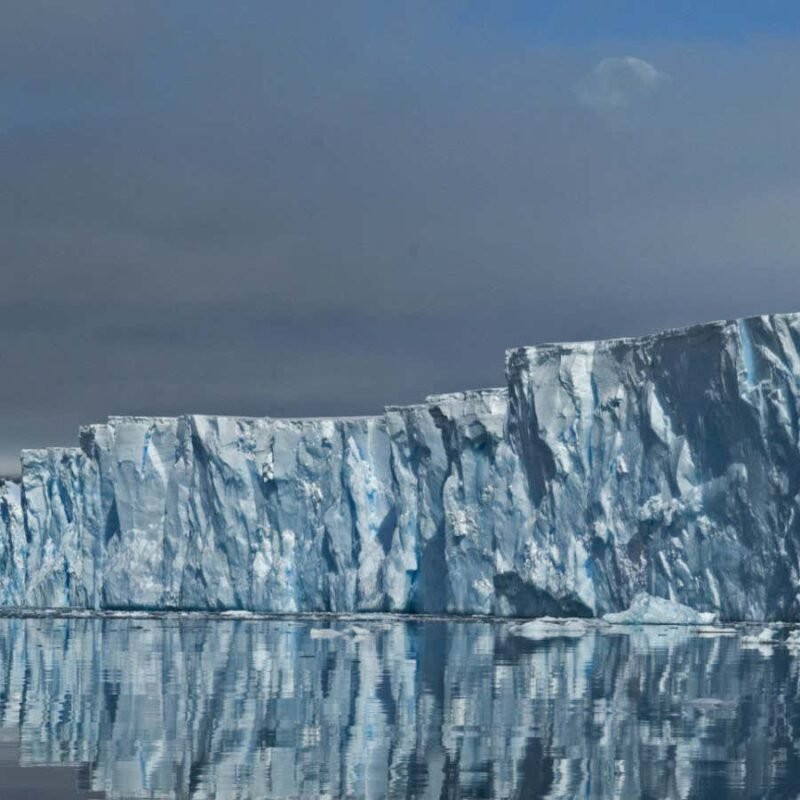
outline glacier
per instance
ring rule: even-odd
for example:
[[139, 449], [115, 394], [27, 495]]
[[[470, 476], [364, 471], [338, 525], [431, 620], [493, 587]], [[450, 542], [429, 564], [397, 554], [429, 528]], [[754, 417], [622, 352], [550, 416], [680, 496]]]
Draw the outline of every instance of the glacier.
[[800, 314], [775, 314], [694, 326], [641, 337], [514, 348], [505, 354], [506, 387], [431, 396], [418, 405], [387, 407], [381, 415], [346, 418], [290, 419], [186, 415], [175, 418], [119, 417], [81, 428], [78, 447], [22, 451], [20, 482], [0, 485], [0, 605], [15, 608], [242, 610], [271, 612], [378, 611], [516, 616], [597, 617], [625, 610], [641, 593], [727, 620], [800, 621]]

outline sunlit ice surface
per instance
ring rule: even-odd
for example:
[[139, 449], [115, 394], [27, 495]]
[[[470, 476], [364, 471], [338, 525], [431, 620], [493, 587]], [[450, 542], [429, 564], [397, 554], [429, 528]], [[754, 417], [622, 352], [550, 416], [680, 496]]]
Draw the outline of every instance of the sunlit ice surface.
[[794, 797], [800, 793], [800, 658], [790, 626], [610, 626], [595, 622], [422, 618], [380, 615], [274, 618], [246, 615], [123, 615], [0, 617], [0, 796], [7, 798], [349, 798]]

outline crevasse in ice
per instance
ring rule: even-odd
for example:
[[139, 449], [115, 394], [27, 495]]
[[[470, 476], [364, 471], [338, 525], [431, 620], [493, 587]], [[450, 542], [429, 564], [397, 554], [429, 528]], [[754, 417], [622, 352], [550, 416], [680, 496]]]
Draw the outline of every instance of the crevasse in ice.
[[334, 419], [237, 418], [190, 415], [177, 418], [116, 417], [81, 430], [79, 448], [23, 451], [21, 484], [0, 486], [0, 602], [7, 606], [110, 608], [248, 609], [280, 612], [373, 610], [538, 616], [600, 616], [627, 608], [641, 592], [726, 619], [800, 620], [800, 315], [786, 314], [719, 322], [637, 338], [517, 348], [506, 353], [506, 388], [432, 396], [419, 405], [390, 407], [378, 416]]

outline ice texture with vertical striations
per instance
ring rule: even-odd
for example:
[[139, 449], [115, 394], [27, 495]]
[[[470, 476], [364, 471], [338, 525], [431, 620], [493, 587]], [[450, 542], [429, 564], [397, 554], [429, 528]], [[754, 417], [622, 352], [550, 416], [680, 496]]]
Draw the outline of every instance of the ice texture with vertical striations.
[[417, 406], [393, 406], [372, 417], [301, 419], [249, 418], [191, 415], [174, 418], [118, 417], [81, 429], [79, 448], [23, 451], [21, 484], [0, 485], [0, 603], [5, 606], [128, 609], [241, 609], [276, 612], [379, 611], [540, 616], [599, 616], [625, 609], [642, 593], [727, 619], [799, 620], [800, 616], [800, 314], [785, 314], [711, 323], [644, 337], [517, 348], [506, 353], [506, 387], [433, 396]]

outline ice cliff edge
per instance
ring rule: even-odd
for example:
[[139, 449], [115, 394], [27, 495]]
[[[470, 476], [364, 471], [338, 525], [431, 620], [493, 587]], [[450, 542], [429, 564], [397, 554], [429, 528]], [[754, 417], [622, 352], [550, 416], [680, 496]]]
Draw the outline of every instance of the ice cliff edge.
[[381, 610], [468, 614], [597, 616], [623, 610], [642, 592], [728, 619], [800, 620], [800, 313], [718, 322], [636, 338], [518, 348], [506, 353], [506, 388], [433, 396], [417, 406], [390, 407], [378, 416], [336, 419], [233, 418], [190, 415], [174, 418], [115, 417], [80, 430], [80, 447], [22, 451], [22, 484], [0, 484], [0, 604], [13, 607], [244, 609], [279, 612]]

